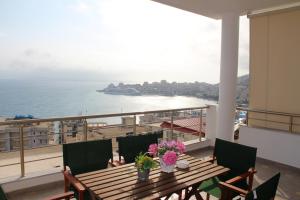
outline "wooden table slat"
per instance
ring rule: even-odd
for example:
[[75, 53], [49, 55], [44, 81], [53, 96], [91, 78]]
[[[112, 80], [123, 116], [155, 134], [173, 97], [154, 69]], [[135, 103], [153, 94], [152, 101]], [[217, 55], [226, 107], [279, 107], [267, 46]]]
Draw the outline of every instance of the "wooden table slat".
[[[99, 185], [103, 188], [104, 187], [109, 187], [113, 185], [118, 185], [125, 182], [132, 181], [136, 181], [137, 179], [137, 173], [135, 172], [136, 173], [131, 173], [131, 175], [127, 174], [127, 176], [122, 176], [115, 178], [111, 179], [107, 179], [103, 180], [101, 179], [96, 181], [96, 179], [94, 182], [86, 184], [85, 184], [84, 180], [82, 183], [87, 187], [91, 187], [92, 188]], [[156, 176], [160, 176], [161, 171], [159, 167], [159, 170], [151, 171], [150, 174], [150, 179], [155, 177]], [[191, 164], [191, 166], [203, 163], [206, 163], [211, 164], [206, 161], [202, 161], [200, 160]], [[177, 173], [177, 171], [181, 171], [176, 168], [174, 169], [174, 173]], [[165, 172], [164, 174], [166, 174]]]
[[[95, 174], [88, 176], [84, 177], [80, 177], [80, 179], [83, 183], [88, 184], [88, 183], [96, 181], [102, 179], [106, 179], [115, 177], [119, 177], [119, 176], [128, 174], [132, 173], [137, 172], [137, 170], [135, 166], [129, 166], [131, 167], [124, 168], [119, 170], [115, 172], [114, 173], [110, 172], [103, 174]], [[184, 159], [192, 162], [196, 162], [196, 160], [192, 158], [186, 157], [188, 158]], [[154, 169], [152, 171], [161, 170], [158, 168]]]
[[[177, 185], [182, 183], [183, 182], [190, 181], [200, 176], [200, 174], [203, 175], [203, 176], [211, 173], [212, 172], [222, 169], [222, 167], [218, 166], [215, 167], [201, 172], [195, 172], [199, 174], [191, 174], [192, 175], [182, 178], [184, 179], [178, 179], [180, 180], [174, 179], [177, 181], [172, 181], [165, 184], [163, 184], [158, 187], [151, 188], [148, 190], [147, 190], [140, 192], [129, 191], [125, 191], [121, 194], [115, 195], [104, 199], [110, 200], [108, 199], [120, 199], [128, 197], [131, 197], [141, 199], [146, 196], [151, 195], [153, 194], [151, 193], [157, 193], [161, 191], [161, 190], [165, 190], [167, 189], [176, 187]], [[102, 197], [100, 194], [99, 196], [102, 198]]]
[[[127, 168], [127, 171], [122, 171], [122, 173], [117, 176], [116, 176], [112, 174], [108, 176], [111, 178], [109, 178], [106, 176], [102, 176], [98, 175], [97, 177], [86, 180], [79, 179], [81, 180], [80, 181], [89, 187], [91, 187], [97, 184], [104, 184], [102, 183], [107, 182], [114, 181], [120, 179], [133, 177], [133, 176], [137, 175], [137, 169], [133, 166], [131, 166]], [[160, 168], [159, 164], [158, 163], [158, 167], [152, 170], [151, 169], [151, 174], [159, 173], [161, 171]], [[203, 162], [200, 160], [190, 160], [190, 162]]]
[[203, 160], [186, 155], [180, 155], [179, 160], [185, 159], [189, 161], [189, 168], [185, 170], [175, 168], [173, 173], [163, 173], [159, 167], [151, 171], [150, 176], [148, 181], [137, 181], [137, 171], [134, 165], [134, 163], [92, 172], [77, 175], [76, 178], [91, 192], [101, 199], [109, 200], [124, 199], [157, 199], [163, 197], [191, 186], [195, 188], [191, 194], [196, 191], [196, 185], [200, 184], [202, 181], [229, 171], [229, 169], [213, 164], [206, 160]]
[[[132, 186], [137, 187], [136, 185], [137, 181], [137, 175], [133, 180], [129, 181], [123, 181], [123, 183], [121, 183], [119, 182], [113, 185], [111, 184], [103, 186], [104, 185], [98, 185], [93, 187], [89, 187], [94, 191], [96, 191], [100, 193], [105, 193], [119, 188], [122, 187]], [[139, 186], [143, 186], [148, 184], [155, 183], [156, 180], [160, 180], [158, 179], [163, 177], [161, 176], [168, 176], [168, 174], [159, 172], [159, 173], [154, 174], [150, 174], [149, 180], [151, 180], [151, 182], [146, 181], [142, 182], [143, 181], [139, 182]], [[188, 169], [191, 170], [196, 169], [200, 167], [204, 167], [208, 165], [210, 165], [211, 164], [206, 162], [204, 163], [195, 163]], [[175, 176], [180, 175], [187, 172], [184, 170], [180, 170], [176, 169], [179, 171], [175, 172], [174, 171]]]
[[180, 175], [170, 176], [170, 178], [168, 179], [159, 180], [159, 178], [156, 180], [151, 180], [150, 184], [147, 185], [143, 187], [134, 187], [136, 186], [130, 187], [120, 187], [123, 189], [115, 190], [111, 190], [111, 192], [104, 193], [102, 194], [98, 193], [98, 191], [93, 191], [98, 195], [102, 197], [100, 198], [106, 198], [110, 196], [117, 195], [118, 193], [122, 193], [125, 191], [130, 191], [131, 195], [139, 193], [150, 190], [154, 192], [156, 191], [155, 188], [160, 187], [157, 189], [160, 189], [164, 186], [168, 184], [171, 185], [174, 183], [178, 182], [178, 180], [186, 178], [193, 178], [192, 175], [203, 172], [207, 171], [213, 168], [217, 168], [219, 166], [215, 165], [213, 166], [211, 165], [208, 166], [193, 170], [193, 173], [185, 173]]
[[[136, 164], [134, 163], [128, 163], [130, 164], [120, 165], [122, 166], [112, 167], [108, 168], [95, 171], [81, 174], [76, 175], [76, 178], [80, 178], [85, 177], [96, 174], [97, 174], [101, 175], [100, 174], [104, 175], [102, 174], [112, 173], [114, 171], [118, 171], [123, 168], [127, 168], [129, 166], [133, 166]], [[183, 154], [179, 156], [178, 160], [180, 160], [185, 159], [190, 157], [192, 158], [194, 158], [190, 156], [185, 154]], [[158, 161], [158, 157], [154, 158], [154, 159]]]
[[[222, 167], [221, 169], [213, 173], [211, 173], [202, 177], [197, 178], [193, 180], [186, 182], [185, 181], [183, 186], [183, 184], [179, 184], [175, 187], [170, 188], [166, 190], [164, 190], [158, 193], [154, 193], [148, 196], [145, 196], [141, 198], [144, 200], [150, 200], [160, 198], [165, 196], [173, 192], [173, 191], [177, 191], [182, 190], [186, 188], [186, 186], [191, 186], [195, 184], [200, 183], [204, 181], [209, 179], [209, 178], [223, 174], [229, 171], [229, 169], [227, 168]], [[129, 199], [142, 199], [139, 197], [137, 198], [133, 197], [129, 197]]]
[[[171, 175], [165, 174], [167, 173], [164, 173], [160, 174], [156, 174], [152, 176], [151, 176], [148, 178], [152, 181], [151, 182], [145, 181], [144, 182], [140, 181], [137, 180], [137, 177], [130, 181], [122, 181], [121, 183], [115, 184], [111, 184], [100, 185], [93, 187], [90, 188], [91, 190], [96, 191], [100, 193], [104, 193], [121, 188], [130, 186], [134, 186], [134, 188], [146, 186], [146, 185], [154, 183], [163, 178], [167, 178]], [[179, 175], [184, 173], [183, 171], [178, 173]], [[204, 166], [208, 164], [209, 163], [203, 163]], [[139, 185], [135, 185], [138, 183], [139, 183]]]

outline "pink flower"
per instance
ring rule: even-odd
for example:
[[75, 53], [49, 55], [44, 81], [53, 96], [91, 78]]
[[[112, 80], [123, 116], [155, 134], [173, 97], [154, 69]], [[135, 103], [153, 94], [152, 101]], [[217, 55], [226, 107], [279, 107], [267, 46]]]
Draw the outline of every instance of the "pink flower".
[[150, 146], [149, 144], [148, 152], [149, 154], [155, 156], [157, 154], [158, 150], [158, 145], [156, 144], [151, 144]]
[[176, 164], [177, 159], [177, 155], [176, 152], [172, 151], [168, 151], [163, 155], [162, 159], [163, 161], [167, 166]]
[[180, 154], [182, 154], [185, 150], [185, 146], [182, 142], [178, 141], [177, 142], [176, 146], [177, 144], [177, 148]]

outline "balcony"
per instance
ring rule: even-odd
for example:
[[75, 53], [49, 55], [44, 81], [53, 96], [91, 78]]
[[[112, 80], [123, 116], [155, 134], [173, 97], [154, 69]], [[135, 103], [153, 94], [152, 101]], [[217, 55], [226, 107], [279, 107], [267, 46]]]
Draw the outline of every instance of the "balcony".
[[[278, 189], [276, 199], [281, 200], [295, 200], [300, 198], [300, 170], [289, 166], [285, 165], [262, 159], [258, 159], [256, 165], [258, 172], [255, 176], [254, 183], [254, 187], [261, 183], [274, 174], [279, 171], [283, 174], [282, 175]], [[63, 192], [63, 187], [64, 187], [62, 178], [61, 176], [61, 180], [43, 185], [30, 188], [21, 191], [17, 191], [13, 192], [8, 195], [9, 199], [16, 200], [25, 200], [42, 199], [49, 196], [61, 193]], [[206, 156], [212, 155], [212, 148], [204, 148], [196, 151], [188, 152], [188, 154], [197, 157], [202, 158]], [[177, 199], [175, 195], [173, 199]], [[211, 199], [215, 199], [212, 196]]]
[[[300, 174], [299, 145], [300, 141], [299, 128], [299, 94], [296, 94], [299, 77], [294, 75], [299, 73], [299, 55], [293, 52], [299, 52], [298, 30], [296, 25], [285, 27], [287, 21], [299, 23], [299, 16], [296, 12], [286, 15], [282, 13], [298, 10], [300, 6], [292, 0], [264, 1], [239, 1], [235, 0], [222, 2], [216, 1], [184, 1], [154, 0], [161, 3], [216, 19], [222, 19], [221, 71], [220, 79], [219, 106], [208, 106], [193, 108], [112, 114], [63, 118], [39, 119], [15, 121], [0, 121], [0, 182], [11, 199], [37, 199], [62, 192], [63, 184], [62, 176], [60, 172], [62, 168], [62, 158], [61, 145], [65, 143], [106, 138], [115, 138], [120, 135], [135, 134], [160, 130], [164, 130], [164, 139], [176, 138], [186, 142], [188, 149], [187, 153], [199, 157], [203, 157], [211, 154], [211, 147], [216, 136], [229, 140], [233, 140], [233, 122], [235, 107], [235, 91], [238, 60], [238, 45], [239, 17], [249, 12], [254, 18], [263, 16], [268, 19], [253, 21], [252, 26], [251, 39], [250, 43], [252, 51], [250, 55], [251, 67], [250, 108], [258, 108], [277, 110], [281, 110], [285, 112], [278, 112], [254, 109], [243, 109], [248, 112], [246, 122], [240, 125], [236, 142], [258, 147], [257, 174], [255, 178], [255, 185], [263, 182], [268, 177], [278, 171], [283, 172], [276, 199], [300, 199]], [[178, 126], [177, 120], [187, 119], [190, 118], [199, 118], [199, 124], [193, 125], [196, 129], [183, 125]], [[124, 117], [121, 124], [108, 124], [104, 121], [108, 118], [119, 118]], [[274, 15], [274, 20], [280, 12], [283, 16], [280, 19], [282, 24], [271, 24], [270, 13]], [[257, 11], [263, 9], [269, 9], [275, 6], [285, 7], [284, 11], [272, 10], [266, 14]], [[115, 156], [117, 160], [117, 145], [114, 141]], [[188, 128], [190, 133], [181, 133]], [[167, 126], [160, 126], [164, 121]], [[289, 3], [295, 3], [290, 7]], [[285, 80], [280, 79], [284, 75]], [[273, 33], [279, 34], [268, 36]]]
[[[107, 138], [113, 138], [114, 159], [118, 159], [116, 137], [133, 134], [141, 134], [148, 132], [163, 130], [163, 139], [178, 139], [184, 141], [187, 146], [187, 154], [201, 158], [212, 155], [212, 148], [214, 137], [214, 133], [216, 122], [216, 105], [212, 105], [194, 108], [188, 108], [127, 113], [122, 113], [88, 116], [80, 116], [60, 118], [42, 119], [33, 119], [1, 122], [2, 131], [13, 130], [18, 131], [11, 134], [11, 138], [1, 138], [1, 144], [2, 150], [0, 154], [0, 180], [10, 199], [38, 199], [63, 192], [63, 177], [61, 173], [62, 167], [62, 149], [61, 144], [66, 143]], [[277, 171], [282, 172], [282, 177], [277, 195], [279, 199], [298, 199], [300, 196], [300, 171], [299, 167], [291, 166], [290, 161], [298, 156], [289, 156], [286, 162], [280, 157], [276, 156], [272, 159], [274, 155], [268, 155], [263, 147], [258, 147], [257, 174], [255, 177], [255, 185], [261, 183]], [[287, 122], [283, 119], [272, 123], [284, 124], [287, 130], [277, 130], [273, 127], [258, 127], [250, 123], [253, 118], [253, 113], [262, 113], [282, 116], [284, 113], [272, 113], [265, 111], [252, 110], [244, 108], [238, 108], [237, 112], [242, 111], [247, 112], [246, 117], [239, 125], [239, 136], [235, 142], [245, 143], [245, 138], [249, 137], [249, 130], [255, 129], [263, 132], [267, 130], [274, 134], [269, 139], [279, 134], [278, 131], [285, 131], [285, 137], [296, 136], [299, 140], [299, 135], [294, 131], [289, 134], [289, 130], [295, 130], [300, 124]], [[121, 124], [108, 124], [104, 121], [111, 117], [118, 118]], [[42, 142], [34, 143], [33, 141], [43, 137], [47, 142]], [[288, 118], [292, 117], [294, 122], [299, 116], [291, 114]], [[254, 119], [268, 123], [268, 118]], [[260, 138], [256, 138], [257, 144], [261, 144]], [[36, 129], [40, 125], [47, 129]], [[289, 148], [285, 148], [285, 151], [289, 152]], [[8, 145], [8, 140], [13, 142]], [[263, 146], [271, 146], [266, 143]], [[73, 127], [76, 123], [76, 129]], [[34, 130], [32, 133], [28, 130]], [[285, 113], [284, 116], [289, 115]]]

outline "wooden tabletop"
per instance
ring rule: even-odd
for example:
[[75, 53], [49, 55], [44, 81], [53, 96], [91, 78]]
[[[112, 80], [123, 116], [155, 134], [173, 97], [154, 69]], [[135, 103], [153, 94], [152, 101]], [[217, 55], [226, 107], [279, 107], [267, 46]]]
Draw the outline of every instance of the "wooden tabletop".
[[196, 158], [186, 155], [181, 155], [178, 160], [188, 160], [189, 164], [189, 168], [184, 170], [182, 169], [175, 168], [173, 173], [165, 173], [160, 171], [160, 167], [151, 170], [149, 180], [147, 181], [139, 181], [137, 178], [137, 171], [133, 163], [111, 168], [91, 172], [78, 175], [76, 177], [96, 198], [108, 200], [123, 199], [157, 199], [177, 192], [189, 187], [198, 187], [201, 182], [229, 171], [229, 169], [207, 161]]

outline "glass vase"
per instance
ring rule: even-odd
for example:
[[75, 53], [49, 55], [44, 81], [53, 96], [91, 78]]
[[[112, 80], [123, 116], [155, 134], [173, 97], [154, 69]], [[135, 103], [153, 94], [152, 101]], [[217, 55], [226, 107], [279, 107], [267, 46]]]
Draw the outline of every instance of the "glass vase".
[[142, 181], [145, 181], [149, 179], [150, 169], [144, 170], [142, 171], [138, 169], [137, 172], [138, 170], [138, 179]]
[[159, 157], [161, 170], [163, 172], [169, 173], [173, 172], [176, 164], [172, 165], [166, 165], [163, 160], [161, 156], [160, 159]]

